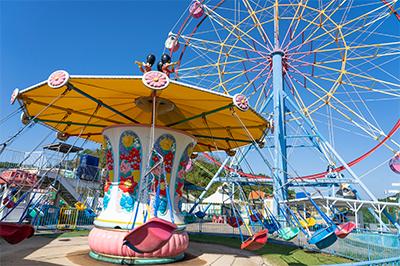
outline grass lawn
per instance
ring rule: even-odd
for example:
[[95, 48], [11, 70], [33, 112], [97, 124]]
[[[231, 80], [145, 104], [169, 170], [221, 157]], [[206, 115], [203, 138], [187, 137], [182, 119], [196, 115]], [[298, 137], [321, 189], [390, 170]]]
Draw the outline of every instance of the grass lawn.
[[[351, 262], [350, 260], [343, 258], [329, 255], [321, 253], [304, 250], [293, 246], [283, 245], [271, 243], [267, 243], [261, 250], [255, 251], [256, 254], [261, 255], [269, 263], [273, 265], [277, 265], [281, 266], [288, 265], [317, 265], [326, 264], [347, 263]], [[241, 241], [237, 238], [223, 237], [217, 236], [194, 234], [190, 234], [190, 241], [208, 243], [218, 244], [235, 248], [240, 248]]]
[[75, 230], [71, 231], [62, 231], [51, 233], [46, 233], [40, 234], [41, 233], [37, 234], [44, 237], [55, 238], [64, 238], [77, 237], [81, 237], [88, 236], [90, 230]]

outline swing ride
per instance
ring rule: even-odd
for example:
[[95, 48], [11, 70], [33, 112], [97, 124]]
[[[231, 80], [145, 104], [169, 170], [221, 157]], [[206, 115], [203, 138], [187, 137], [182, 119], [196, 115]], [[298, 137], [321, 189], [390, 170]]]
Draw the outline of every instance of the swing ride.
[[[165, 49], [158, 62], [155, 55], [148, 55], [145, 62], [135, 61], [142, 76], [74, 76], [63, 70], [54, 71], [47, 80], [22, 90], [13, 90], [10, 103], [20, 105], [22, 128], [1, 145], [0, 156], [24, 130], [36, 123], [54, 130], [64, 154], [58, 164], [33, 173], [25, 169], [3, 170], [0, 182], [9, 188], [2, 195], [1, 211], [9, 209], [6, 216], [26, 199], [27, 205], [17, 222], [0, 221], [0, 236], [10, 243], [15, 244], [33, 235], [34, 231], [26, 218], [37, 220], [44, 216], [43, 207], [50, 202], [48, 192], [63, 182], [60, 166], [74, 150], [76, 141], [90, 141], [102, 146], [105, 155], [103, 207], [99, 214], [88, 201], [88, 190], [78, 191], [79, 185], [75, 186], [73, 206], [88, 217], [96, 218], [89, 236], [90, 256], [94, 259], [117, 263], [167, 263], [182, 259], [189, 243], [188, 234], [185, 230], [185, 217], [206, 222], [213, 202], [201, 205], [205, 196], [215, 182], [225, 182], [220, 188], [227, 197], [219, 202], [222, 217], [215, 219], [238, 231], [242, 249], [257, 250], [264, 248], [270, 236], [289, 241], [303, 236], [309, 246], [325, 249], [354, 233], [362, 223], [358, 213], [363, 205], [380, 226], [380, 231], [400, 230], [399, 222], [386, 210], [386, 206], [400, 208], [400, 203], [381, 203], [362, 179], [384, 165], [393, 172], [383, 172], [388, 175], [400, 174], [400, 144], [395, 138], [400, 126], [399, 114], [393, 114], [400, 95], [398, 71], [391, 63], [399, 57], [399, 38], [387, 24], [399, 24], [400, 17], [395, 8], [396, 1], [309, 1], [193, 0], [164, 41]], [[208, 173], [212, 179], [201, 194], [183, 215], [183, 199], [185, 178], [193, 165], [198, 168], [199, 157], [218, 167], [216, 173]], [[88, 164], [77, 168], [78, 179], [97, 180], [99, 157], [81, 157]], [[386, 161], [365, 166], [378, 153], [385, 154]], [[266, 187], [271, 188], [271, 207], [266, 204]], [[380, 109], [384, 100], [387, 110], [385, 120]], [[49, 184], [43, 182], [48, 175], [55, 176]], [[382, 215], [387, 217], [391, 225], [384, 224]], [[70, 147], [64, 141], [75, 141]], [[296, 197], [289, 197], [290, 189]], [[350, 152], [343, 149], [351, 145]], [[46, 189], [37, 195], [39, 188]]]
[[[255, 139], [259, 139], [270, 124], [247, 106], [243, 97], [233, 97], [189, 86], [170, 80], [164, 72], [152, 71], [146, 72], [143, 76], [107, 77], [70, 76], [64, 71], [56, 71], [45, 81], [20, 92], [16, 98], [24, 107], [26, 116], [36, 122], [46, 124], [67, 137], [75, 136], [99, 142], [105, 141], [107, 163], [106, 182], [103, 209], [94, 222], [95, 226], [88, 237], [92, 256], [101, 259], [109, 259], [114, 256], [132, 259], [139, 257], [172, 260], [181, 258], [188, 245], [188, 237], [184, 230], [184, 221], [179, 209], [181, 203], [183, 180], [192, 151], [217, 150], [232, 150], [253, 141], [243, 132], [245, 127]], [[47, 107], [46, 112], [41, 112], [43, 105]], [[85, 105], [84, 111], [80, 107], [84, 101]], [[108, 246], [113, 246], [113, 250], [108, 250]], [[126, 109], [126, 104], [132, 107]]]

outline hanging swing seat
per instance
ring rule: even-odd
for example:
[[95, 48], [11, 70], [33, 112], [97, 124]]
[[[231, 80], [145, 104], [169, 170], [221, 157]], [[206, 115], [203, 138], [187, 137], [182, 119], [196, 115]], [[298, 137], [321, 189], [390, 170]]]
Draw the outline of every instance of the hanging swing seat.
[[317, 230], [310, 238], [308, 241], [309, 244], [313, 244], [317, 246], [319, 249], [323, 249], [328, 247], [335, 243], [337, 239], [337, 237], [335, 233], [336, 226], [335, 225], [331, 225], [331, 226]]
[[86, 207], [84, 203], [79, 201], [80, 202], [76, 202], [75, 204], [75, 208], [79, 211], [83, 211], [87, 208]]
[[159, 249], [167, 243], [172, 236], [177, 227], [176, 225], [170, 222], [157, 218], [152, 218], [142, 225], [136, 228], [127, 234], [124, 239], [124, 244], [126, 245], [135, 251], [142, 253], [148, 253], [153, 252]]
[[30, 238], [34, 233], [34, 228], [29, 224], [21, 224], [6, 222], [0, 222], [0, 237], [1, 237], [6, 241], [11, 244], [16, 244], [22, 241], [27, 238]]
[[265, 228], [267, 228], [269, 233], [272, 234], [276, 232], [277, 230], [278, 232], [279, 227], [275, 224], [271, 222], [265, 221], [264, 220], [264, 224], [263, 222]]
[[344, 238], [349, 234], [356, 228], [356, 224], [353, 222], [349, 222], [339, 225], [338, 226], [335, 231], [336, 236], [340, 238]]
[[206, 215], [206, 213], [202, 211], [197, 211], [195, 214], [198, 218], [203, 219]]
[[84, 214], [88, 217], [96, 217], [97, 215], [91, 208], [87, 208], [84, 210]]
[[316, 220], [312, 217], [308, 218], [306, 218], [306, 220], [308, 227], [312, 227], [316, 225]]
[[244, 249], [252, 251], [261, 249], [262, 248], [263, 248], [267, 241], [268, 237], [268, 231], [269, 230], [265, 229], [258, 232], [251, 237], [250, 237], [245, 241], [241, 244], [241, 249]]
[[299, 228], [295, 227], [286, 227], [279, 229], [278, 232], [279, 237], [285, 240], [285, 241], [289, 241], [293, 239], [299, 234], [300, 230]]
[[303, 228], [308, 228], [312, 227], [316, 225], [316, 220], [314, 218], [310, 217], [311, 218], [307, 218], [304, 220], [300, 220], [300, 223]]
[[230, 216], [232, 217], [227, 217], [226, 220], [228, 224], [234, 228], [238, 228], [239, 226], [243, 225], [243, 220], [242, 218], [238, 218], [234, 217]]
[[252, 222], [256, 222], [263, 221], [264, 219], [264, 217], [259, 213], [253, 213], [255, 214], [251, 214], [250, 217], [250, 218]]
[[14, 207], [15, 205], [15, 204], [14, 200], [10, 197], [5, 197], [3, 200], [2, 204], [6, 206], [5, 207], [9, 209]]
[[36, 208], [30, 208], [29, 211], [29, 217], [30, 215], [33, 219], [34, 218], [38, 216], [42, 217], [44, 216], [44, 212], [39, 209], [40, 208], [34, 207]]

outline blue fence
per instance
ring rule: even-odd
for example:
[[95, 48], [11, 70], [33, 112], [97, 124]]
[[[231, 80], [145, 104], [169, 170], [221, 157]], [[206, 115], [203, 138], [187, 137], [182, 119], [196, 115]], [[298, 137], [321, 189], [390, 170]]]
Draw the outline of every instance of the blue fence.
[[[60, 215], [62, 210], [61, 208], [49, 205], [45, 205], [41, 207], [42, 215], [39, 215], [32, 221], [34, 226], [41, 229], [57, 229], [60, 222]], [[93, 225], [95, 217], [89, 216], [83, 211], [78, 211], [74, 208], [69, 208], [76, 213], [77, 211], [77, 219], [69, 219], [75, 224], [71, 224], [72, 228], [86, 227]]]
[[395, 266], [400, 265], [400, 257], [394, 257], [392, 258], [384, 259], [369, 261], [367, 261], [352, 263], [339, 264], [325, 265], [326, 266], [355, 266], [374, 265]]
[[[349, 258], [356, 261], [372, 261], [398, 257], [400, 253], [400, 245], [397, 245], [399, 236], [394, 234], [384, 234], [368, 232], [356, 232], [358, 231], [350, 233], [345, 239], [338, 239], [334, 245], [322, 250], [322, 252]], [[295, 242], [295, 243], [308, 249], [317, 249], [313, 246], [308, 244], [304, 235], [300, 234]]]

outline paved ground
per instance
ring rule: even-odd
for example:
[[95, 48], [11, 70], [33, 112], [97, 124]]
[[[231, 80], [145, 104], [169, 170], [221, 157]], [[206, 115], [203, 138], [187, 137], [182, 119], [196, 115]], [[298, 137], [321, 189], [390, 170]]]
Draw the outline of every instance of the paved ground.
[[[87, 255], [89, 251], [87, 237], [57, 238], [53, 238], [42, 236], [35, 236], [16, 245], [10, 245], [4, 242], [0, 242], [0, 266], [36, 266], [41, 265], [45, 266], [56, 265], [113, 265], [93, 260]], [[218, 245], [191, 242], [189, 248], [183, 261], [169, 265], [179, 266], [186, 265], [194, 266], [207, 265], [219, 265], [223, 266], [230, 265], [245, 266], [266, 265], [261, 257], [253, 254], [249, 252]]]

